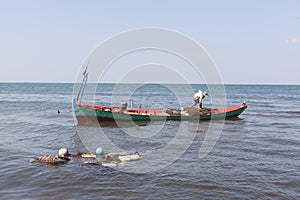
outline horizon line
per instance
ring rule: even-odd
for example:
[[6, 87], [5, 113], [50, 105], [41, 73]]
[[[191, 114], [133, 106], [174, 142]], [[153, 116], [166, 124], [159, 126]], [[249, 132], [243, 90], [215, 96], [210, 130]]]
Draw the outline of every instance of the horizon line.
[[[76, 82], [62, 82], [58, 81], [59, 82], [50, 81], [52, 82], [34, 81], [0, 81], [0, 83], [16, 83], [16, 84], [20, 83], [24, 84], [25, 83], [32, 83], [53, 84], [75, 84]], [[288, 85], [294, 86], [292, 85], [300, 85], [300, 83], [222, 83], [225, 85]], [[194, 82], [190, 83], [158, 83], [152, 82], [154, 83], [143, 83], [146, 84], [157, 84], [176, 85], [183, 85], [187, 84], [198, 85], [196, 84], [203, 85], [207, 85], [209, 84], [203, 83], [198, 83]], [[119, 84], [116, 82], [90, 82], [93, 84], [115, 84]], [[125, 83], [118, 83], [121, 84], [142, 84], [142, 82], [127, 82]], [[210, 84], [210, 85], [214, 85], [214, 83]], [[78, 83], [80, 84], [82, 82], [77, 82]], [[220, 83], [219, 85], [221, 85]]]

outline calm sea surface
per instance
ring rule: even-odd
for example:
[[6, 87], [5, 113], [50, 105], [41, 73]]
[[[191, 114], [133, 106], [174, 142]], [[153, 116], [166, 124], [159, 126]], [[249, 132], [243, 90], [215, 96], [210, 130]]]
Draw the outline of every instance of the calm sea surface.
[[[227, 106], [239, 105], [245, 100], [249, 106], [238, 120], [226, 120], [221, 133], [215, 145], [206, 157], [199, 159], [199, 152], [210, 127], [215, 125], [209, 122], [201, 122], [199, 126], [193, 122], [184, 122], [181, 130], [179, 122], [152, 122], [138, 126], [131, 126], [120, 128], [114, 126], [96, 127], [77, 127], [74, 122], [71, 102], [74, 84], [20, 83], [0, 83], [0, 139], [1, 143], [0, 172], [0, 199], [300, 199], [300, 86], [250, 85], [226, 85]], [[103, 146], [106, 152], [113, 151], [97, 139], [100, 129], [111, 143], [128, 153], [138, 151], [143, 156], [141, 160], [128, 162], [123, 166], [111, 168], [107, 167], [83, 165], [83, 159], [74, 159], [64, 165], [56, 166], [29, 162], [30, 158], [50, 154], [56, 154], [59, 148], [66, 147], [73, 153], [93, 149], [98, 146]], [[138, 88], [131, 94], [127, 94], [135, 85], [123, 85], [121, 92], [113, 93], [115, 102], [127, 100], [130, 95], [136, 107], [140, 102], [144, 108], [178, 108], [193, 105], [190, 93], [185, 92], [182, 85], [161, 86], [157, 85], [146, 85]], [[96, 92], [96, 103], [110, 105], [114, 84], [106, 84], [99, 87]], [[178, 132], [183, 133], [178, 142], [187, 148], [182, 148], [178, 144], [178, 152], [174, 151], [163, 154], [160, 150], [169, 145]], [[152, 155], [160, 157], [157, 168], [146, 169], [140, 166], [157, 161]], [[183, 91], [180, 103], [171, 91]], [[210, 96], [204, 100], [204, 106], [210, 106]], [[205, 86], [193, 85], [194, 91]], [[133, 173], [127, 170], [133, 168]], [[57, 110], [62, 111], [58, 116]], [[113, 102], [113, 106], [119, 105]]]

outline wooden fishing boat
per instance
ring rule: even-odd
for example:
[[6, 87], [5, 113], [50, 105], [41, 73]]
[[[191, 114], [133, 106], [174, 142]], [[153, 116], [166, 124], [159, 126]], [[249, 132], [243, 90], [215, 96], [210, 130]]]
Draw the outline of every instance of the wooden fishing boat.
[[94, 105], [86, 104], [81, 103], [81, 100], [87, 79], [87, 74], [85, 69], [83, 81], [78, 94], [77, 99], [74, 99], [73, 104], [74, 109], [76, 114], [78, 125], [86, 125], [95, 123], [108, 122], [120, 122], [133, 121], [137, 122], [158, 121], [174, 120], [181, 121], [209, 120], [214, 119], [220, 119], [236, 117], [240, 115], [247, 107], [247, 105], [245, 102], [240, 105], [231, 107], [223, 108], [201, 108], [203, 109], [195, 108], [187, 108], [165, 110], [144, 109], [138, 108], [127, 108], [127, 103], [125, 106], [117, 107], [110, 107]]
[[76, 104], [77, 109], [76, 112], [76, 117], [79, 125], [84, 125], [92, 123], [96, 123], [108, 121], [118, 121], [122, 122], [130, 120], [135, 121], [156, 121], [175, 120], [179, 121], [182, 120], [186, 121], [195, 120], [201, 120], [220, 119], [236, 117], [240, 115], [247, 107], [246, 103], [241, 104], [243, 105], [224, 108], [216, 108], [212, 109], [206, 108], [201, 109], [197, 108], [185, 108], [178, 110], [161, 110], [141, 109], [137, 109], [116, 107], [94, 106], [96, 105], [83, 104], [77, 101]]

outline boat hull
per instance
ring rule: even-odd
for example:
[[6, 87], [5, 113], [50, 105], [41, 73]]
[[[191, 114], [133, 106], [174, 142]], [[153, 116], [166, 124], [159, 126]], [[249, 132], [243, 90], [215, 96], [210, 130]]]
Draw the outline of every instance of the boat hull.
[[104, 122], [126, 122], [131, 121], [138, 122], [161, 121], [171, 120], [180, 121], [198, 121], [216, 119], [233, 118], [239, 116], [247, 107], [246, 103], [241, 105], [242, 106], [237, 106], [225, 108], [210, 109], [210, 112], [206, 113], [196, 112], [196, 114], [190, 114], [185, 112], [181, 112], [177, 110], [147, 110], [129, 109], [123, 110], [120, 108], [114, 108], [98, 106], [76, 103], [76, 116], [78, 125], [85, 125]]

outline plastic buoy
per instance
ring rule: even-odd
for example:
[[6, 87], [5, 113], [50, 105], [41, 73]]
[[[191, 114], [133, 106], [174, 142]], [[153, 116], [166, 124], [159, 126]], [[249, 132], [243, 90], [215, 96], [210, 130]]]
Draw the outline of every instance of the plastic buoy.
[[104, 151], [102, 147], [98, 147], [96, 150], [96, 154], [100, 155], [104, 153]]

